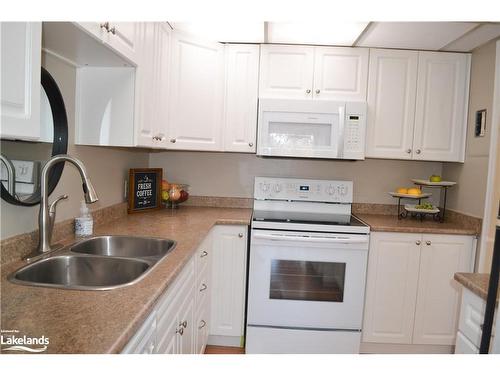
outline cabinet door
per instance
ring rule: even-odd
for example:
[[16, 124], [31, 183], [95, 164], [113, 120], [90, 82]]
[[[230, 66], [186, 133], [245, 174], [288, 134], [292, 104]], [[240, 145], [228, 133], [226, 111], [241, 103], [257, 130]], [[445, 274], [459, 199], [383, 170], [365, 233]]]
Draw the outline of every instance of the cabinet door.
[[314, 47], [310, 46], [264, 45], [261, 46], [260, 70], [259, 97], [289, 98], [304, 99], [312, 98], [314, 59]]
[[253, 153], [256, 149], [256, 138], [258, 90], [259, 49], [259, 45], [225, 45], [226, 62], [225, 91], [224, 146], [224, 151], [241, 152], [248, 152]]
[[244, 325], [244, 316], [246, 277], [247, 235], [247, 226], [220, 225], [214, 228], [213, 237], [212, 282], [213, 287], [212, 291], [211, 312], [210, 335], [240, 337], [243, 335]]
[[366, 97], [368, 70], [368, 62], [369, 50], [364, 48], [321, 47], [315, 47], [313, 97], [316, 99], [358, 101], [365, 101]]
[[142, 25], [138, 22], [109, 22], [109, 32], [105, 33], [103, 41], [119, 54], [135, 65], [139, 63], [140, 53], [139, 46], [141, 41], [140, 34]]
[[191, 292], [187, 295], [185, 300], [181, 308], [179, 309], [178, 320], [182, 326], [183, 331], [181, 332], [179, 337], [180, 341], [179, 348], [179, 354], [195, 354], [195, 333], [197, 330], [197, 323], [195, 320], [194, 311], [195, 301], [193, 293], [193, 289], [191, 286]]
[[414, 51], [371, 49], [370, 56], [368, 90], [368, 111], [366, 145], [366, 157], [383, 158], [411, 159], [412, 156], [417, 80], [418, 52]]
[[40, 104], [41, 72], [41, 22], [1, 22], [0, 29], [1, 38], [0, 65], [1, 89], [0, 93], [1, 105], [1, 122], [0, 137], [5, 139], [38, 140], [40, 136]]
[[141, 59], [140, 63], [136, 69], [135, 94], [135, 142], [137, 146], [151, 147], [154, 145], [155, 127], [155, 97], [154, 93], [155, 81], [155, 65], [154, 63], [157, 51], [155, 50], [156, 42], [156, 26], [152, 23], [144, 23], [141, 35]]
[[223, 82], [223, 49], [222, 44], [202, 41], [175, 31], [172, 38], [172, 62], [171, 77], [169, 129], [169, 148], [175, 149], [217, 151], [222, 149]]
[[411, 344], [413, 328], [415, 306], [419, 267], [420, 248], [421, 234], [384, 233], [378, 232], [371, 234], [370, 243], [363, 330], [363, 342]]
[[470, 55], [454, 53], [426, 52], [419, 52], [419, 62], [417, 87], [416, 110], [413, 159], [422, 160], [453, 161], [464, 161], [467, 118], [470, 65]]
[[472, 272], [473, 246], [473, 238], [469, 236], [439, 235], [423, 235], [420, 263], [420, 273], [415, 318], [415, 325], [413, 337], [413, 344], [454, 345], [460, 304], [460, 286], [454, 279], [454, 273], [459, 272]]

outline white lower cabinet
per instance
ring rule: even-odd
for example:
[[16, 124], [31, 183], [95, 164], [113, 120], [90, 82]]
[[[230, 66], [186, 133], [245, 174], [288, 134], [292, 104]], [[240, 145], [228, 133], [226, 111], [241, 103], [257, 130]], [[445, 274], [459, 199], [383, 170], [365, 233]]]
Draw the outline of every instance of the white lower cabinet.
[[362, 342], [378, 344], [398, 344], [440, 346], [451, 346], [455, 343], [460, 294], [458, 283], [454, 281], [454, 272], [472, 272], [474, 255], [474, 240], [473, 236], [371, 232], [367, 281]]
[[[247, 226], [235, 225], [216, 225], [197, 249], [191, 259], [184, 267], [173, 283], [159, 300], [152, 312], [123, 350], [124, 354], [145, 353], [172, 354], [203, 354], [209, 340], [226, 345], [239, 346], [244, 332], [244, 316], [246, 277]], [[210, 304], [217, 304], [213, 309]]]
[[235, 225], [219, 225], [214, 228], [213, 235], [213, 244], [212, 281], [213, 289], [211, 307], [211, 319], [209, 343], [214, 345], [235, 346], [242, 346], [244, 329], [247, 250], [247, 227]]

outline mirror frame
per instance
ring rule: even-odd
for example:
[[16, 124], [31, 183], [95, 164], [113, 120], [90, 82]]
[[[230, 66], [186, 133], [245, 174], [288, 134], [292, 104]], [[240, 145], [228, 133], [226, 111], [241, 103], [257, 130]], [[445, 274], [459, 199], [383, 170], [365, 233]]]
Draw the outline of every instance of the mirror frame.
[[[46, 69], [41, 67], [41, 84], [47, 96], [51, 109], [54, 127], [54, 132], [51, 156], [67, 153], [68, 139], [68, 124], [66, 110], [63, 98], [56, 81]], [[38, 186], [34, 193], [25, 201], [21, 201], [12, 196], [1, 183], [1, 198], [11, 204], [21, 206], [33, 206], [40, 203], [40, 186]], [[60, 162], [53, 166], [49, 173], [48, 180], [48, 194], [50, 195], [57, 185], [61, 177], [64, 167], [65, 162]]]

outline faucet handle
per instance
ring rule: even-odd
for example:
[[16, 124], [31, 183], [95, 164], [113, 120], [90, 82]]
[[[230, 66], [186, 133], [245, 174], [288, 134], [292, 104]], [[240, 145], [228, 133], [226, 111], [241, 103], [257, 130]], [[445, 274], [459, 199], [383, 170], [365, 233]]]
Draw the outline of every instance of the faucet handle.
[[57, 205], [60, 201], [68, 198], [68, 195], [65, 194], [60, 196], [49, 205], [49, 215], [55, 215], [56, 211], [56, 207]]

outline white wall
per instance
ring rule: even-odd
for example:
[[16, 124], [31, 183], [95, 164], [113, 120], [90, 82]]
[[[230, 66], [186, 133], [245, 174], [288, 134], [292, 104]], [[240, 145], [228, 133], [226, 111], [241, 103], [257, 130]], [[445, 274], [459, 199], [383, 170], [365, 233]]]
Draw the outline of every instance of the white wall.
[[[148, 152], [141, 150], [116, 149], [103, 147], [77, 146], [74, 145], [76, 71], [74, 67], [63, 62], [49, 55], [43, 54], [43, 65], [49, 71], [56, 81], [62, 93], [65, 103], [68, 118], [69, 138], [68, 153], [83, 161], [89, 173], [100, 200], [91, 206], [92, 209], [106, 207], [124, 201], [124, 182], [128, 177], [128, 169], [136, 167], [147, 167], [148, 161]], [[39, 205], [32, 207], [23, 207], [11, 205], [2, 200], [0, 205], [1, 215], [1, 227], [0, 238], [4, 239], [14, 235], [32, 231], [38, 228], [37, 220]], [[69, 194], [69, 199], [58, 204], [57, 221], [76, 217], [79, 212], [80, 202], [83, 198], [80, 176], [75, 168], [67, 163], [60, 181], [58, 185], [51, 196], [51, 201], [56, 197], [63, 194]]]
[[239, 197], [250, 198], [253, 194], [253, 180], [255, 176], [272, 176], [295, 177], [322, 179], [345, 179], [354, 181], [354, 201], [361, 203], [380, 203], [395, 204], [396, 200], [386, 193], [402, 186], [413, 186], [410, 178], [427, 178], [433, 174], [441, 174], [442, 162], [430, 162], [383, 160], [370, 159], [362, 161], [344, 161], [320, 160], [264, 158], [246, 154], [189, 152], [158, 152], [150, 154], [150, 167], [163, 167], [164, 175], [169, 181], [187, 183], [191, 185], [191, 191], [192, 195]]
[[[457, 186], [449, 189], [448, 200], [449, 208], [470, 215], [481, 218], [483, 217], [487, 182], [490, 139], [492, 124], [492, 114], [495, 68], [496, 49], [495, 40], [485, 45], [474, 50], [472, 54], [468, 123], [466, 152], [465, 163], [443, 163], [443, 176], [446, 180], [457, 181]], [[474, 137], [474, 129], [476, 110], [487, 109], [486, 137]]]

